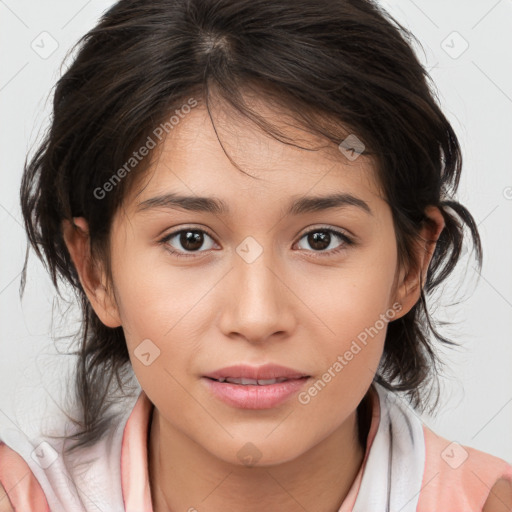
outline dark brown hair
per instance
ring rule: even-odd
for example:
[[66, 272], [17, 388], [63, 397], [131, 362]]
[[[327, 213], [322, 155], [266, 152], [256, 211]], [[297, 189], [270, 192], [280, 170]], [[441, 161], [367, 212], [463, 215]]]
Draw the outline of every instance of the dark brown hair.
[[355, 134], [365, 145], [364, 153], [375, 158], [377, 175], [393, 214], [400, 265], [415, 265], [412, 250], [429, 204], [439, 207], [446, 222], [428, 270], [420, 300], [405, 316], [389, 323], [383, 356], [375, 380], [390, 390], [403, 391], [415, 409], [425, 411], [440, 362], [433, 349], [433, 340], [449, 345], [457, 345], [439, 333], [427, 310], [426, 297], [451, 273], [459, 259], [466, 229], [471, 236], [479, 266], [482, 258], [479, 232], [469, 211], [454, 199], [460, 177], [462, 158], [457, 136], [439, 107], [432, 81], [413, 51], [414, 36], [371, 0], [121, 0], [106, 12], [97, 25], [77, 42], [74, 60], [55, 86], [52, 123], [41, 145], [25, 165], [21, 189], [22, 211], [30, 243], [46, 266], [58, 291], [60, 280], [73, 286], [83, 313], [82, 328], [76, 339], [79, 343], [73, 401], [79, 413], [75, 447], [89, 445], [101, 437], [113, 418], [107, 414], [132, 371], [122, 328], [108, 328], [99, 321], [83, 290], [63, 239], [61, 221], [83, 215], [89, 224], [92, 255], [109, 264], [109, 236], [112, 217], [120, 206], [130, 185], [148, 169], [149, 158], [143, 159], [102, 197], [97, 193], [172, 113], [193, 98], [208, 105], [213, 97], [222, 98], [272, 136], [287, 144], [295, 143], [247, 106], [242, 91], [251, 89], [285, 108], [302, 127], [338, 145], [349, 134]]

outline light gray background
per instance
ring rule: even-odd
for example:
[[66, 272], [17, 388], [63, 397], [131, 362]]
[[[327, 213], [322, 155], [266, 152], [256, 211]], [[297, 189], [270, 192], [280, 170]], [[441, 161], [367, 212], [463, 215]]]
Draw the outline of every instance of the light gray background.
[[[438, 89], [440, 102], [460, 138], [464, 156], [464, 168], [459, 197], [475, 216], [483, 239], [485, 259], [479, 282], [471, 260], [460, 266], [458, 274], [444, 290], [436, 308], [437, 319], [456, 322], [442, 331], [463, 345], [461, 349], [441, 351], [446, 364], [440, 412], [434, 419], [423, 414], [422, 420], [439, 435], [512, 461], [512, 176], [510, 150], [512, 143], [512, 76], [510, 52], [512, 48], [512, 0], [415, 0], [388, 0], [380, 3], [421, 40], [425, 53], [418, 49], [420, 59], [430, 71]], [[64, 380], [70, 358], [59, 356], [50, 335], [52, 306], [55, 302], [55, 293], [46, 272], [32, 253], [30, 258], [26, 296], [20, 304], [18, 289], [26, 242], [21, 220], [18, 193], [24, 159], [47, 125], [51, 103], [47, 96], [60, 74], [61, 62], [73, 43], [93, 25], [101, 13], [113, 3], [107, 0], [69, 1], [0, 0], [0, 42], [1, 46], [0, 101], [1, 116], [0, 261], [0, 424], [15, 424], [30, 437], [39, 421], [50, 418], [52, 403], [69, 384]], [[56, 309], [55, 327], [62, 334], [74, 328], [62, 306]], [[58, 343], [61, 350], [66, 350], [65, 340]]]

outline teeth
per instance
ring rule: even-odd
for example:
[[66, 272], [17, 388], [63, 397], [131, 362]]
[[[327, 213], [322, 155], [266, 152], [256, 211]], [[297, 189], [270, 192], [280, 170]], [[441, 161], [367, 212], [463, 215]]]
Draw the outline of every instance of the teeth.
[[286, 378], [283, 377], [275, 379], [261, 379], [255, 380], [257, 379], [241, 378], [228, 378], [216, 379], [220, 382], [227, 382], [235, 384], [246, 385], [270, 385], [288, 380], [290, 380]]
[[277, 379], [267, 379], [263, 380], [259, 380], [257, 381], [259, 385], [266, 385], [275, 384], [277, 381]]
[[274, 379], [270, 379], [264, 380], [262, 379], [258, 380], [258, 384], [261, 385], [266, 385], [282, 382], [289, 380], [288, 378], [282, 377], [280, 378]]
[[228, 378], [227, 381], [231, 383], [246, 385], [258, 385], [258, 381], [254, 379], [244, 378]]

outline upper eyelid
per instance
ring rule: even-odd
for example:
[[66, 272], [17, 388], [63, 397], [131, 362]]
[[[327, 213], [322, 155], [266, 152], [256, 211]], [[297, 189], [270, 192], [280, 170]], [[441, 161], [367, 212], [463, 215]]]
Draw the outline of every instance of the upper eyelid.
[[[353, 241], [353, 235], [349, 234], [346, 229], [336, 227], [336, 228], [323, 225], [319, 226], [314, 226], [309, 228], [305, 228], [306, 230], [299, 235], [295, 235], [301, 239], [312, 232], [319, 231], [329, 231], [337, 236], [345, 237]], [[217, 244], [216, 238], [206, 229], [202, 227], [201, 228], [192, 226], [186, 226], [180, 228], [165, 235], [161, 239], [161, 241], [168, 241], [175, 236], [184, 231], [190, 230], [191, 231], [200, 231], [205, 233]], [[193, 251], [196, 252], [206, 252], [204, 251]]]
[[170, 232], [164, 235], [159, 239], [163, 240], [167, 240], [171, 238], [184, 231], [198, 231], [206, 233], [206, 234], [215, 241], [215, 237], [206, 229], [202, 227], [201, 228], [197, 227], [193, 227], [191, 226], [189, 227], [185, 226], [187, 227], [182, 227], [173, 231]]
[[347, 230], [343, 228], [324, 226], [315, 226], [311, 228], [306, 228], [306, 231], [305, 231], [300, 235], [301, 237], [315, 231], [329, 231], [338, 234], [338, 233], [348, 237], [352, 238], [353, 234], [352, 236]]
[[[325, 230], [334, 232], [339, 231], [348, 236], [352, 236], [349, 231], [344, 228], [334, 227], [323, 225], [319, 226], [314, 226], [306, 228], [304, 232], [302, 232], [302, 236], [316, 230]], [[209, 232], [209, 230], [203, 227], [189, 226], [185, 226], [170, 232], [162, 236], [162, 238], [167, 238], [175, 235], [183, 231], [189, 230], [194, 231], [202, 231], [209, 235], [211, 238], [215, 238], [215, 236]], [[295, 235], [299, 237], [299, 234]]]

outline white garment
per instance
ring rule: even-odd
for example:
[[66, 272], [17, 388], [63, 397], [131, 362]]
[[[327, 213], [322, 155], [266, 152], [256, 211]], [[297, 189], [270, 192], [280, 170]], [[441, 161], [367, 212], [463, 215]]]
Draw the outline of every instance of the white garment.
[[425, 441], [422, 423], [413, 410], [396, 395], [377, 383], [373, 383], [378, 392], [381, 414], [379, 425], [368, 455], [367, 465], [363, 474], [361, 484], [357, 498], [352, 512], [414, 512], [417, 508], [425, 464]]
[[[41, 435], [29, 439], [15, 427], [2, 428], [0, 432], [0, 440], [13, 449], [25, 460], [41, 486], [51, 512], [125, 512], [122, 493], [121, 480], [121, 450], [124, 428], [137, 399], [136, 397], [125, 397], [116, 409], [121, 412], [117, 423], [108, 435], [103, 436], [97, 443], [84, 449], [80, 449], [63, 458], [63, 447], [68, 441], [49, 438]], [[74, 431], [75, 427], [66, 422], [62, 430]], [[39, 458], [40, 463], [36, 461], [37, 456], [33, 450], [38, 447]], [[57, 434], [52, 430], [51, 435]], [[51, 462], [47, 467], [46, 462]]]

